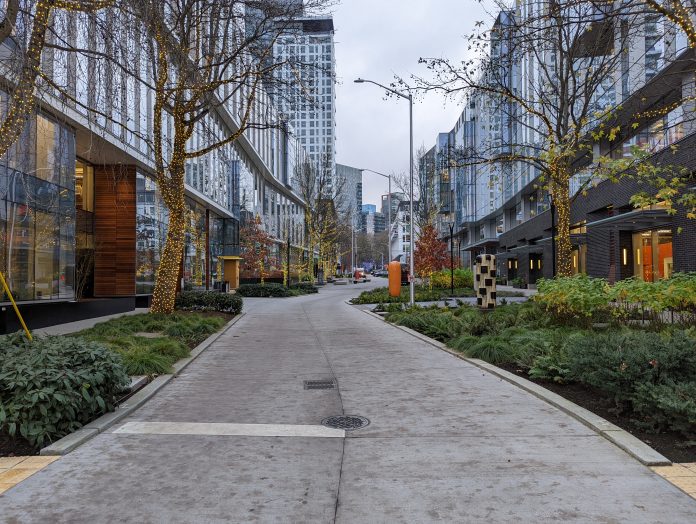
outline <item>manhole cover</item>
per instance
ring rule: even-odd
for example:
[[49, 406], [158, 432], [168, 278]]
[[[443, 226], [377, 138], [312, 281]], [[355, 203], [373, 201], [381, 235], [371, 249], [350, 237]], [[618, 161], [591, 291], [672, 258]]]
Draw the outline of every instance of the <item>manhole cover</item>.
[[325, 380], [308, 380], [304, 381], [304, 390], [322, 390], [335, 389], [336, 385], [335, 381], [331, 379]]
[[334, 416], [328, 417], [322, 420], [322, 425], [332, 428], [350, 431], [363, 428], [369, 425], [370, 421], [366, 418], [361, 416], [347, 415], [343, 415], [341, 416]]

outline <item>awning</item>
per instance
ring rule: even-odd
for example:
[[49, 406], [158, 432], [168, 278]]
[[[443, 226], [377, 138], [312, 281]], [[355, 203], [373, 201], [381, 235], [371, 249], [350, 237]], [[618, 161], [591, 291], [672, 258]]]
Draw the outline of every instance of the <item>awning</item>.
[[671, 227], [672, 223], [672, 217], [666, 209], [655, 209], [653, 210], [638, 210], [625, 213], [588, 223], [587, 228], [635, 231], [666, 227]]
[[472, 251], [488, 247], [493, 247], [499, 245], [499, 240], [496, 238], [489, 238], [487, 239], [483, 239], [468, 245], [463, 248], [464, 251]]
[[532, 245], [524, 245], [515, 247], [508, 250], [512, 256], [516, 256], [522, 253], [543, 253], [543, 246], [538, 245], [534, 244]]
[[222, 255], [217, 257], [217, 258], [223, 260], [242, 260], [242, 257], [237, 256]]

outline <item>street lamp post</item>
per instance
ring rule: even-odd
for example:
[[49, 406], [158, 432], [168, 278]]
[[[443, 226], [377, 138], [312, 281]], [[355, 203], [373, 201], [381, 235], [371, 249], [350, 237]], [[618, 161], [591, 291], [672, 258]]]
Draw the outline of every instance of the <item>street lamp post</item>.
[[388, 224], [387, 230], [388, 236], [388, 256], [390, 263], [392, 259], [391, 240], [391, 218], [392, 196], [392, 179], [391, 175], [388, 175], [369, 169], [364, 168], [359, 170], [363, 172], [366, 171], [383, 177], [388, 179], [388, 218], [387, 216]]
[[399, 91], [385, 86], [374, 81], [359, 78], [353, 81], [356, 83], [370, 83], [379, 87], [399, 97], [409, 101], [409, 123], [410, 137], [409, 160], [409, 180], [410, 218], [409, 222], [410, 240], [409, 253], [410, 251], [409, 264], [409, 274], [410, 302], [411, 307], [415, 304], [415, 291], [414, 262], [415, 254], [414, 245], [415, 241], [414, 228], [414, 176], [413, 153], [413, 97], [411, 93], [405, 94]]
[[454, 223], [449, 223], [450, 237], [450, 261], [451, 283], [451, 295], [454, 296], [454, 237], [453, 235]]

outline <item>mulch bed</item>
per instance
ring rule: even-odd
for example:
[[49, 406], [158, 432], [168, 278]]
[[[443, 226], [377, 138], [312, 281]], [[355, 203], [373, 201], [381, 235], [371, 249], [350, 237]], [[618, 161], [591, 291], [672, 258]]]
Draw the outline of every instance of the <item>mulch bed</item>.
[[559, 384], [554, 382], [530, 378], [525, 371], [518, 369], [512, 365], [499, 365], [499, 367], [533, 382], [600, 416], [630, 433], [675, 463], [696, 463], [696, 445], [687, 447], [683, 436], [675, 432], [651, 433], [639, 430], [632, 425], [629, 413], [616, 414], [612, 409], [613, 402], [597, 390], [579, 383]]
[[0, 457], [27, 456], [38, 455], [39, 450], [30, 445], [28, 442], [20, 438], [16, 439], [13, 439], [7, 435], [0, 433]]

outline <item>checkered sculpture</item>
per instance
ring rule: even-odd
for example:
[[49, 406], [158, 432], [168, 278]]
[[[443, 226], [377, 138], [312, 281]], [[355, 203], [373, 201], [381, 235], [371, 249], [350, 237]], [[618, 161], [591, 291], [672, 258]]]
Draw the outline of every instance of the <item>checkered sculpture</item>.
[[476, 257], [475, 272], [475, 287], [477, 291], [477, 303], [480, 308], [485, 309], [493, 309], [496, 304], [496, 260], [494, 255], [485, 254]]

